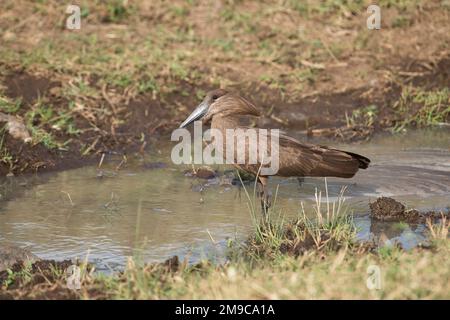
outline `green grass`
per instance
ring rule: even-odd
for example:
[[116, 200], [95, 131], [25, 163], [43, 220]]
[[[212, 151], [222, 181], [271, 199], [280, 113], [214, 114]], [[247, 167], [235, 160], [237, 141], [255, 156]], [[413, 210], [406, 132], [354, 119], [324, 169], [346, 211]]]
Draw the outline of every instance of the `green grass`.
[[55, 135], [59, 132], [66, 134], [70, 136], [77, 136], [81, 131], [75, 127], [70, 110], [56, 109], [51, 105], [46, 103], [45, 100], [39, 100], [33, 107], [33, 108], [25, 113], [25, 120], [27, 128], [29, 129], [32, 136], [33, 143], [36, 144], [40, 143], [49, 149], [53, 149], [66, 150], [66, 146], [71, 140], [62, 141], [58, 141]]
[[375, 124], [378, 114], [378, 107], [375, 105], [370, 105], [365, 107], [354, 110], [353, 110], [351, 115], [349, 117], [346, 113], [346, 118], [347, 126], [349, 127], [357, 125], [361, 125], [369, 127], [371, 127]]
[[9, 172], [12, 172], [15, 166], [14, 165], [14, 158], [11, 154], [10, 152], [5, 145], [5, 140], [6, 128], [4, 125], [0, 130], [0, 162], [4, 163], [9, 169]]
[[14, 273], [11, 269], [7, 269], [8, 276], [6, 280], [5, 279], [2, 285], [5, 289], [6, 289], [17, 281], [19, 281], [22, 283], [27, 283], [31, 281], [32, 277], [31, 271], [32, 267], [31, 263], [27, 262], [20, 271]]
[[[269, 6], [254, 2], [248, 4], [238, 1], [225, 1], [218, 12], [212, 12], [220, 25], [212, 36], [202, 37], [205, 26], [189, 23], [189, 19], [197, 12], [195, 4], [182, 2], [168, 3], [158, 3], [153, 6], [141, 8], [143, 3], [135, 3], [118, 0], [85, 2], [81, 4], [82, 11], [82, 21], [87, 25], [92, 26], [103, 23], [113, 25], [108, 29], [96, 32], [86, 32], [83, 28], [78, 32], [60, 32], [43, 37], [37, 45], [27, 46], [21, 51], [14, 50], [7, 45], [0, 48], [0, 52], [6, 61], [20, 64], [28, 68], [39, 68], [77, 77], [81, 74], [93, 74], [110, 84], [126, 89], [136, 83], [143, 83], [150, 78], [159, 85], [151, 85], [151, 90], [164, 91], [166, 74], [170, 71], [171, 80], [185, 80], [195, 74], [200, 65], [222, 66], [224, 61], [233, 61], [239, 66], [244, 51], [244, 56], [262, 64], [276, 80], [277, 83], [281, 83], [285, 73], [290, 74], [292, 61], [285, 55], [293, 55], [294, 59], [306, 59], [317, 63], [330, 60], [330, 51], [337, 57], [353, 51], [353, 45], [348, 46], [343, 42], [331, 42], [328, 49], [320, 43], [324, 40], [312, 35], [300, 33], [291, 25], [280, 24], [271, 20], [275, 14], [285, 14], [297, 25], [305, 22], [305, 15], [312, 19], [317, 15], [331, 24], [349, 13], [364, 13], [369, 1], [352, 1], [335, 0], [299, 2], [295, 1], [287, 1], [273, 6]], [[59, 11], [55, 10], [54, 1], [49, 1], [45, 4], [31, 4], [29, 9], [41, 19], [57, 19], [62, 22]], [[417, 2], [387, 1], [381, 5], [397, 8], [399, 10], [410, 10], [416, 8]], [[212, 76], [202, 71], [199, 75], [202, 84], [220, 80], [223, 75], [217, 74]], [[140, 35], [136, 37], [136, 28], [145, 35], [145, 39]], [[253, 80], [257, 79], [263, 71], [258, 69]], [[140, 29], [143, 24], [148, 25], [151, 20], [151, 28]], [[123, 24], [127, 28], [116, 28], [115, 24]], [[251, 6], [250, 10], [244, 10], [247, 5]], [[365, 29], [357, 34], [367, 33]], [[333, 16], [331, 20], [325, 16]]]
[[5, 97], [0, 96], [0, 111], [7, 113], [11, 113], [12, 114], [17, 113], [20, 109], [22, 104], [21, 99], [17, 99], [14, 101]]
[[281, 259], [285, 254], [300, 255], [309, 250], [314, 250], [327, 252], [336, 250], [340, 248], [353, 246], [356, 233], [356, 228], [345, 204], [344, 189], [340, 193], [336, 202], [330, 203], [328, 197], [328, 186], [325, 178], [325, 195], [320, 191], [316, 190], [315, 196], [316, 202], [309, 211], [302, 204], [295, 219], [286, 222], [281, 210], [276, 208], [276, 193], [274, 203], [265, 215], [261, 218], [260, 206], [258, 204], [260, 200], [256, 198], [256, 184], [252, 194], [244, 188], [255, 229], [254, 234], [249, 238], [240, 252], [244, 254], [240, 258], [247, 260], [251, 263], [255, 262]]
[[397, 113], [400, 119], [393, 128], [394, 132], [400, 132], [404, 131], [409, 127], [416, 127], [420, 128], [439, 125], [448, 122], [450, 115], [450, 90], [447, 88], [429, 91], [409, 86], [403, 88], [402, 93], [398, 101], [394, 104], [393, 108]]

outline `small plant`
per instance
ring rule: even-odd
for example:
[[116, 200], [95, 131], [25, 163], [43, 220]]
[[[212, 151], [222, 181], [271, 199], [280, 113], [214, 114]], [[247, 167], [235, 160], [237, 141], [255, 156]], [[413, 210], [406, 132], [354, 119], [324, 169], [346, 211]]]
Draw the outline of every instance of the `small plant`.
[[318, 70], [316, 69], [311, 68], [307, 68], [305, 69], [301, 69], [295, 72], [294, 71], [294, 76], [297, 81], [303, 82], [307, 82], [311, 84], [313, 84], [316, 80], [318, 74]]
[[330, 203], [328, 195], [328, 186], [325, 178], [325, 204], [322, 197], [322, 192], [316, 189], [315, 197], [316, 201], [313, 207], [314, 214], [308, 213], [302, 202], [300, 211], [296, 219], [290, 222], [286, 222], [280, 210], [276, 211], [276, 202], [278, 187], [274, 199], [274, 204], [264, 215], [262, 221], [256, 217], [261, 214], [257, 212], [256, 197], [256, 181], [253, 194], [253, 200], [241, 180], [247, 199], [255, 230], [255, 232], [251, 239], [247, 241], [245, 250], [243, 250], [245, 256], [251, 260], [260, 260], [263, 256], [265, 260], [269, 257], [275, 259], [277, 256], [286, 254], [299, 255], [309, 250], [335, 250], [338, 248], [353, 245], [356, 234], [356, 229], [351, 216], [346, 213], [347, 209], [344, 205], [345, 201], [344, 195], [345, 189], [344, 187], [338, 196], [337, 201]]
[[139, 83], [138, 89], [139, 93], [147, 93], [145, 92], [157, 93], [159, 90], [159, 86], [157, 82], [153, 77], [150, 77], [140, 82]]
[[12, 101], [9, 99], [5, 97], [0, 96], [0, 111], [3, 111], [7, 113], [16, 113], [20, 109], [22, 104], [21, 99], [18, 99], [14, 101]]
[[368, 127], [372, 127], [375, 123], [378, 113], [378, 107], [375, 105], [370, 105], [353, 111], [350, 117], [346, 114], [347, 127], [351, 127], [357, 125], [362, 125]]
[[128, 1], [122, 0], [110, 0], [107, 4], [107, 9], [108, 13], [105, 18], [104, 17], [105, 22], [112, 22], [116, 23], [126, 19], [127, 18], [128, 18], [132, 10], [128, 4]]
[[57, 149], [64, 150], [66, 145], [70, 142], [70, 139], [64, 142], [57, 141], [54, 135], [54, 131], [61, 131], [69, 135], [76, 135], [80, 133], [73, 123], [73, 120], [70, 111], [56, 111], [52, 106], [45, 103], [41, 98], [33, 107], [32, 109], [25, 114], [26, 126], [30, 131], [34, 144], [41, 143], [48, 149]]
[[12, 172], [15, 166], [14, 163], [14, 159], [5, 145], [4, 139], [5, 141], [6, 129], [4, 125], [0, 130], [0, 162], [1, 162], [9, 166], [9, 171]]
[[395, 28], [402, 28], [411, 26], [413, 22], [412, 19], [409, 18], [405, 16], [399, 16], [395, 18], [395, 19], [392, 23], [392, 27]]
[[426, 91], [420, 88], [405, 87], [402, 91], [400, 98], [393, 106], [394, 109], [402, 120], [398, 121], [393, 128], [393, 132], [400, 132], [405, 131], [407, 127], [422, 127], [434, 126], [448, 122], [450, 115], [450, 90], [447, 88], [431, 91]]
[[6, 289], [12, 285], [19, 281], [21, 285], [25, 284], [31, 281], [32, 277], [32, 275], [31, 270], [32, 266], [31, 262], [28, 262], [23, 265], [23, 267], [20, 271], [14, 272], [14, 271], [10, 269], [6, 269], [6, 271], [8, 275], [6, 279], [3, 282], [2, 287], [3, 285]]
[[426, 223], [429, 233], [430, 238], [434, 241], [438, 241], [447, 240], [449, 236], [450, 224], [450, 222], [444, 214], [442, 214], [442, 217], [440, 223], [434, 225], [431, 219], [427, 219]]
[[405, 222], [401, 222], [403, 221], [399, 222], [398, 222], [394, 224], [395, 229], [400, 230], [405, 230], [409, 228], [409, 224]]
[[35, 141], [35, 143], [42, 143], [46, 148], [51, 149], [56, 149], [61, 147], [61, 146], [54, 138], [52, 134], [40, 128], [36, 128], [32, 127], [30, 129], [33, 141]]

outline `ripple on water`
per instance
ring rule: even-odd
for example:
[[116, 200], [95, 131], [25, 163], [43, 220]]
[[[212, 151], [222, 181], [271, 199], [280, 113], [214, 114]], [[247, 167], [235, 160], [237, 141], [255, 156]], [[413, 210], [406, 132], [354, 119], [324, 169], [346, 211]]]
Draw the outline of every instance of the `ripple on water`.
[[[51, 174], [5, 179], [0, 206], [0, 240], [20, 246], [26, 246], [34, 253], [43, 258], [58, 259], [77, 258], [93, 260], [102, 271], [124, 267], [128, 256], [134, 256], [145, 261], [160, 261], [175, 254], [194, 262], [202, 258], [223, 259], [227, 238], [244, 238], [252, 229], [252, 221], [247, 208], [247, 200], [242, 188], [193, 179], [183, 174], [184, 169], [170, 165], [170, 145], [159, 147], [163, 152], [149, 155], [153, 162], [169, 164], [147, 168], [137, 161], [117, 173], [105, 163], [102, 178], [98, 178], [96, 167], [88, 167]], [[383, 232], [392, 240], [400, 241], [404, 247], [409, 248], [424, 240], [425, 229], [421, 226], [399, 228], [392, 224], [372, 223], [368, 217], [368, 202], [381, 195], [394, 197], [408, 206], [424, 210], [437, 210], [450, 206], [450, 164], [449, 133], [436, 132], [432, 133], [415, 133], [400, 137], [380, 137], [367, 144], [339, 146], [350, 151], [361, 153], [372, 159], [372, 165], [349, 180], [332, 178], [327, 179], [330, 201], [335, 201], [343, 186], [347, 186], [346, 196], [348, 204], [353, 210], [361, 239], [367, 239], [377, 232]], [[301, 201], [305, 202], [306, 209], [311, 207], [316, 189], [324, 190], [324, 179], [306, 178], [300, 188], [297, 179], [273, 178], [270, 183], [273, 190], [279, 185], [277, 204], [287, 216], [298, 213]], [[11, 201], [3, 194], [16, 195]], [[253, 185], [249, 185], [251, 195]]]

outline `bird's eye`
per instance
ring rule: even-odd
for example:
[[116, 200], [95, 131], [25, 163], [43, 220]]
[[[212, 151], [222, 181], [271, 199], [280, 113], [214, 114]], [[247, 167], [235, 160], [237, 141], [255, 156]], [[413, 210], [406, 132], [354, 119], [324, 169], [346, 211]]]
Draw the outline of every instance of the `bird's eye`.
[[214, 100], [218, 99], [218, 96], [217, 95], [213, 95], [212, 99]]

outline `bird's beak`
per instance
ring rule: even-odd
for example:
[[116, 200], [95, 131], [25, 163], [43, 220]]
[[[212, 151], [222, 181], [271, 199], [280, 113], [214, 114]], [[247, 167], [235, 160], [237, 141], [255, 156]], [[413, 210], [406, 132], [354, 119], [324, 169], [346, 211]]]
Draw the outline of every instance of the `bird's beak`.
[[207, 113], [209, 106], [206, 102], [202, 102], [201, 104], [197, 106], [197, 107], [188, 117], [180, 126], [179, 128], [184, 128], [193, 122], [200, 119]]

